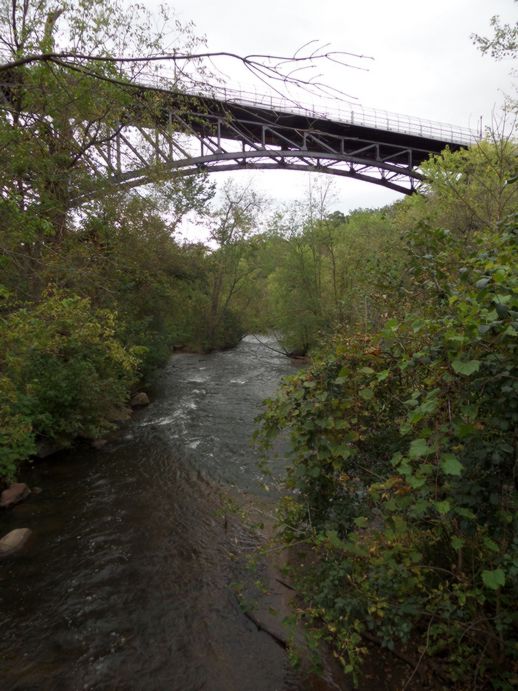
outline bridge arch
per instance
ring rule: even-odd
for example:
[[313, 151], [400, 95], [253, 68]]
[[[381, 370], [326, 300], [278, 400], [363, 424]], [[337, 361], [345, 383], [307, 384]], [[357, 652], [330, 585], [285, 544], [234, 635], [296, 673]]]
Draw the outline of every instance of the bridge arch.
[[[208, 95], [160, 92], [160, 104], [154, 121], [140, 117], [137, 108], [101, 155], [107, 166], [107, 176], [112, 184], [130, 188], [149, 183], [161, 176], [260, 169], [303, 170], [350, 178], [382, 186], [403, 194], [413, 194], [424, 178], [419, 166], [433, 154], [438, 154], [447, 147], [453, 150], [465, 148], [478, 140], [477, 134], [470, 130], [381, 111], [353, 110], [324, 112], [278, 99], [222, 89], [220, 93]], [[147, 152], [132, 142], [130, 130], [137, 132], [147, 148]], [[133, 153], [132, 162], [123, 164], [123, 150]], [[194, 142], [194, 148], [181, 142], [183, 136]]]
[[343, 154], [334, 154], [315, 151], [273, 150], [260, 150], [233, 152], [221, 152], [205, 155], [173, 160], [151, 168], [139, 167], [116, 174], [113, 178], [113, 183], [120, 187], [130, 188], [150, 183], [159, 176], [178, 175], [189, 175], [208, 172], [230, 172], [238, 170], [288, 170], [321, 173], [350, 178], [379, 185], [404, 194], [413, 194], [424, 177], [417, 169], [406, 169], [387, 163], [374, 166], [370, 160]]

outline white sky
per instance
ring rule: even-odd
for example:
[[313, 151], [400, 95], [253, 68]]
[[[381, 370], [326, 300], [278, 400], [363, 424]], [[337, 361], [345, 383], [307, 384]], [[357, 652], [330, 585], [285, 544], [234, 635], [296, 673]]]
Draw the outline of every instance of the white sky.
[[[512, 93], [511, 61], [496, 63], [489, 57], [482, 57], [470, 39], [470, 33], [490, 34], [489, 18], [496, 13], [505, 21], [514, 22], [518, 14], [518, 5], [511, 0], [359, 0], [260, 0], [256, 3], [233, 0], [175, 0], [171, 5], [180, 20], [193, 20], [198, 34], [206, 36], [209, 49], [235, 52], [240, 54], [259, 53], [290, 55], [303, 44], [314, 39], [331, 44], [331, 49], [350, 51], [372, 56], [376, 59], [362, 63], [369, 68], [368, 72], [340, 68], [328, 69], [324, 76], [326, 82], [357, 97], [361, 105], [476, 128], [482, 114], [484, 124], [490, 124], [493, 110], [502, 104], [502, 92]], [[248, 172], [240, 171], [230, 175], [242, 185], [252, 179], [255, 189], [279, 201], [302, 198], [308, 187], [308, 174], [297, 172], [267, 171]], [[353, 208], [379, 206], [400, 198], [398, 194], [375, 185], [338, 177], [335, 184], [338, 200], [336, 207], [345, 212]], [[229, 63], [220, 65], [230, 73], [238, 68]], [[222, 183], [224, 174], [214, 174], [218, 183]]]

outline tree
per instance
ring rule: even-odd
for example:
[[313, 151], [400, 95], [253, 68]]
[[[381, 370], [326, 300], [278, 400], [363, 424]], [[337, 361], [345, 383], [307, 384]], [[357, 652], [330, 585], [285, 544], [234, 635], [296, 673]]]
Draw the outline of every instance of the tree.
[[[493, 36], [489, 37], [481, 36], [477, 34], [472, 34], [472, 38], [473, 42], [483, 54], [488, 54], [494, 59], [499, 61], [507, 59], [516, 60], [518, 53], [518, 21], [513, 24], [502, 23], [500, 17], [496, 15], [491, 18], [490, 23], [493, 30]], [[518, 103], [515, 97], [506, 96], [506, 101], [507, 109], [516, 114], [518, 110]], [[512, 70], [511, 74], [516, 77], [516, 72]]]
[[[223, 199], [218, 208], [213, 211], [210, 224], [210, 239], [218, 245], [210, 257], [210, 303], [206, 317], [206, 336], [208, 348], [231, 343], [242, 328], [231, 309], [236, 299], [245, 295], [258, 268], [253, 259], [255, 248], [252, 236], [257, 230], [259, 214], [262, 210], [264, 202], [251, 187], [239, 187], [229, 182], [223, 188], [222, 193]], [[241, 310], [246, 310], [246, 304], [241, 303]]]
[[[414, 216], [415, 226], [404, 228], [409, 254], [400, 247], [394, 268], [404, 276], [401, 282], [394, 281], [388, 303], [402, 302], [397, 318], [387, 319], [379, 331], [334, 333], [308, 368], [286, 381], [264, 412], [259, 439], [268, 444], [281, 430], [290, 432], [292, 453], [287, 482], [290, 491], [282, 500], [279, 526], [284, 542], [304, 545], [305, 560], [296, 559], [289, 577], [299, 593], [298, 612], [316, 644], [325, 639], [347, 672], [357, 673], [371, 644], [395, 651], [410, 665], [405, 687], [432, 679], [451, 689], [513, 689], [518, 668], [515, 619], [518, 570], [516, 457], [518, 412], [517, 307], [517, 197], [506, 199], [508, 216], [497, 224], [492, 212], [485, 217], [489, 227], [461, 227], [465, 193], [481, 204], [479, 181], [466, 187], [481, 153], [475, 150], [455, 161], [448, 156], [436, 160], [427, 198], [404, 201], [398, 208], [426, 209], [433, 219], [434, 205], [438, 205], [438, 218], [454, 217], [458, 224], [452, 231]], [[441, 186], [449, 179], [461, 185], [463, 195], [451, 199]]]
[[[112, 141], [121, 126], [132, 100], [132, 92], [111, 81], [113, 77], [128, 82], [135, 78], [145, 64], [129, 65], [122, 74], [113, 63], [76, 60], [75, 66], [44, 62], [27, 63], [3, 73], [7, 80], [2, 89], [3, 106], [0, 112], [0, 148], [3, 152], [3, 164], [0, 173], [0, 213], [4, 228], [1, 249], [5, 275], [4, 289], [24, 299], [38, 299], [50, 277], [49, 267], [60, 255], [60, 247], [69, 235], [75, 233], [84, 218], [100, 212], [99, 204], [88, 207], [78, 201], [89, 191], [97, 188], [104, 178], [97, 148]], [[3, 53], [9, 62], [20, 60], [31, 54], [59, 50], [94, 55], [101, 50], [106, 56], [139, 48], [145, 55], [159, 51], [165, 33], [153, 31], [149, 15], [140, 8], [124, 8], [115, 2], [99, 3], [87, 0], [56, 5], [50, 0], [39, 2], [4, 0], [0, 6], [0, 31]], [[186, 207], [180, 198], [188, 196], [193, 202], [192, 185], [180, 183], [169, 197], [174, 208]], [[190, 28], [177, 24], [177, 42], [182, 41], [188, 47], [197, 44]], [[146, 108], [152, 109], [153, 103], [146, 103]]]
[[[495, 60], [502, 60], [506, 58], [516, 59], [518, 52], [518, 21], [513, 24], [502, 23], [499, 16], [495, 15], [489, 20], [494, 33], [492, 37], [486, 37], [476, 34], [472, 34], [472, 39], [475, 45], [480, 49], [483, 54], [489, 53]], [[514, 0], [515, 4], [518, 1]]]
[[[184, 90], [211, 92], [209, 61], [234, 59], [263, 83], [267, 83], [277, 92], [282, 85], [298, 86], [312, 92], [330, 90], [313, 71], [324, 61], [344, 63], [346, 57], [362, 57], [309, 44], [292, 56], [239, 55], [203, 52], [203, 42], [196, 37], [192, 24], [181, 25], [176, 19], [172, 25], [164, 11], [162, 29], [155, 30], [149, 14], [140, 6], [125, 7], [116, 0], [80, 0], [57, 4], [52, 0], [3, 0], [0, 4], [1, 77], [0, 148], [4, 153], [4, 164], [0, 173], [0, 212], [11, 228], [6, 244], [8, 260], [33, 275], [28, 295], [36, 296], [41, 289], [36, 276], [43, 248], [60, 242], [73, 227], [86, 202], [93, 196], [106, 193], [108, 179], [121, 158], [126, 161], [126, 167], [147, 165], [147, 179], [157, 183], [170, 176], [149, 153], [151, 136], [162, 108], [160, 93], [174, 94], [176, 107], [181, 111]], [[187, 186], [177, 183], [179, 199]], [[128, 127], [127, 122], [136, 118], [141, 125]], [[181, 135], [168, 131], [172, 139]], [[166, 71], [172, 63], [174, 74]]]
[[272, 258], [269, 263], [268, 290], [272, 321], [289, 351], [307, 352], [337, 329], [345, 333], [357, 328], [361, 324], [366, 331], [377, 328], [387, 309], [383, 286], [387, 272], [394, 272], [402, 252], [402, 245], [392, 219], [392, 211], [358, 211], [345, 216], [339, 212], [330, 212], [328, 204], [332, 198], [332, 189], [327, 184], [320, 188], [313, 186], [307, 198], [278, 213], [271, 222], [266, 244], [271, 246]]

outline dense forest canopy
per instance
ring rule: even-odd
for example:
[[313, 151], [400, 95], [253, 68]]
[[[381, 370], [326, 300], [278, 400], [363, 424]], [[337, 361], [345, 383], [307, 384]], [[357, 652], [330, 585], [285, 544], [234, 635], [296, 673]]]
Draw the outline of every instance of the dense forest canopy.
[[[149, 376], [177, 346], [201, 351], [234, 346], [244, 334], [274, 332], [287, 354], [311, 355], [311, 365], [286, 382], [262, 415], [257, 439], [267, 448], [278, 433], [287, 428], [293, 441], [287, 491], [281, 507], [282, 540], [304, 544], [306, 569], [291, 575], [304, 600], [299, 610], [315, 640], [326, 639], [346, 671], [358, 675], [368, 639], [402, 654], [414, 650], [412, 675], [458, 689], [512, 689], [518, 681], [516, 625], [517, 545], [518, 313], [517, 251], [518, 223], [517, 143], [512, 136], [490, 131], [481, 143], [460, 152], [445, 151], [422, 166], [426, 183], [418, 194], [379, 210], [331, 211], [332, 184], [314, 182], [305, 200], [275, 209], [251, 188], [227, 183], [218, 198], [208, 177], [157, 179], [142, 191], [103, 188], [93, 151], [97, 142], [113, 135], [133, 95], [125, 86], [143, 66], [84, 60], [78, 69], [45, 59], [19, 65], [3, 83], [0, 113], [0, 477], [10, 481], [43, 441], [60, 445], [101, 436], [115, 424], [138, 381]], [[0, 11], [2, 51], [10, 62], [59, 49], [92, 55], [102, 46], [113, 56], [138, 47], [143, 54], [161, 53], [165, 34], [152, 32], [148, 17], [107, 2], [34, 3], [3, 0]], [[495, 37], [474, 39], [496, 58], [516, 54], [516, 30], [494, 21]], [[183, 217], [194, 209], [210, 235], [211, 243], [181, 243], [175, 233]], [[189, 54], [200, 47], [191, 27], [176, 24], [178, 48]], [[509, 100], [509, 116], [516, 116], [516, 104]]]

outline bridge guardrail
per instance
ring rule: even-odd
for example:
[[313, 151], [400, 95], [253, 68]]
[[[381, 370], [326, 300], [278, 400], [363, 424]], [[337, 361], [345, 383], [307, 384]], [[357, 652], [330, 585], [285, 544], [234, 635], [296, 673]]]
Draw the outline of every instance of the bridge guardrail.
[[[224, 87], [211, 86], [205, 91], [200, 89], [188, 91], [190, 95], [216, 99], [242, 106], [266, 108], [273, 111], [300, 115], [399, 133], [424, 137], [440, 141], [467, 146], [474, 144], [481, 139], [481, 134], [471, 129], [377, 109], [354, 106], [338, 101], [338, 108], [335, 100], [325, 103], [323, 98], [321, 106], [303, 104], [293, 99]], [[139, 81], [145, 85], [166, 88], [170, 87], [170, 80], [162, 76], [143, 73], [139, 77]]]

